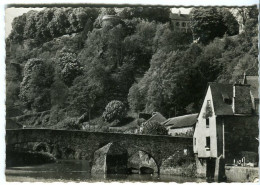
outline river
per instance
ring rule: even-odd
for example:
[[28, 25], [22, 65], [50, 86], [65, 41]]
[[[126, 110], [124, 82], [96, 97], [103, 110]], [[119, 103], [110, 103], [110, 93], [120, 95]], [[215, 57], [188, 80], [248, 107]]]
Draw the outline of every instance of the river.
[[79, 182], [87, 182], [100, 181], [104, 182], [115, 181], [142, 182], [140, 181], [157, 182], [175, 182], [179, 183], [190, 182], [205, 182], [205, 179], [189, 177], [178, 176], [170, 175], [162, 175], [158, 176], [157, 174], [151, 175], [130, 174], [126, 175], [118, 174], [109, 175], [99, 174], [93, 174], [87, 173], [89, 166], [87, 162], [82, 160], [62, 160], [55, 163], [46, 164], [40, 165], [29, 166], [15, 167], [11, 167], [7, 168], [5, 173], [6, 175], [6, 181], [13, 182], [68, 182], [72, 181]]

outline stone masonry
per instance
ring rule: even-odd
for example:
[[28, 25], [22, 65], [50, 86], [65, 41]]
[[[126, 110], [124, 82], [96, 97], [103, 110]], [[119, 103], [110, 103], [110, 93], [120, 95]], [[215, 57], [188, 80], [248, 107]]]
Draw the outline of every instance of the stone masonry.
[[[139, 151], [143, 151], [151, 156], [154, 160], [158, 168], [158, 173], [160, 173], [160, 168], [164, 162], [170, 159], [178, 161], [179, 157], [178, 156], [190, 158], [193, 156], [192, 145], [192, 138], [182, 137], [160, 136], [139, 135], [131, 134], [111, 133], [76, 131], [61, 130], [41, 129], [20, 129], [16, 130], [6, 130], [6, 151], [37, 151], [41, 150], [46, 151], [61, 159], [81, 159], [89, 161], [90, 166], [92, 166], [95, 152], [109, 143], [118, 143], [121, 147], [126, 149], [129, 157]], [[181, 153], [185, 153], [185, 155], [180, 155]]]

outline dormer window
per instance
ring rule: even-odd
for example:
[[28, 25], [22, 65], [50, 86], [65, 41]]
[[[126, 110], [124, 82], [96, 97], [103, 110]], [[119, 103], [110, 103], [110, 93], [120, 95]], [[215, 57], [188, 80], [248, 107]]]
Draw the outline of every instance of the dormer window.
[[229, 97], [227, 93], [222, 93], [222, 96], [223, 102], [227, 104], [231, 104], [232, 103], [232, 99]]

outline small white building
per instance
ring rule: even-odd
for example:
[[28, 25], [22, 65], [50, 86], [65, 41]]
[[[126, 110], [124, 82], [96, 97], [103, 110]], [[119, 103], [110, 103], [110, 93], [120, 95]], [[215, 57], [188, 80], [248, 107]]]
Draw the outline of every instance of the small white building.
[[197, 121], [197, 118], [198, 114], [196, 113], [197, 114], [192, 114], [176, 117], [170, 118], [163, 123], [166, 128], [167, 128], [168, 132], [169, 135], [174, 136], [180, 136], [193, 137], [194, 129], [194, 127]]

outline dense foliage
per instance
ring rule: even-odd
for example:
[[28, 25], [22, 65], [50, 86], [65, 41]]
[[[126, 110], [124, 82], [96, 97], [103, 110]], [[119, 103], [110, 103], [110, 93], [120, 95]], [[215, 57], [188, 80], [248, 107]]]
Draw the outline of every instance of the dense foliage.
[[115, 120], [121, 121], [124, 117], [125, 119], [126, 113], [126, 109], [125, 105], [120, 101], [114, 100], [110, 102], [109, 102], [105, 109], [105, 110], [102, 116], [105, 121], [110, 122], [114, 121]]
[[[109, 122], [124, 117], [127, 111], [133, 113], [144, 111], [149, 113], [160, 112], [166, 117], [176, 116], [199, 111], [208, 82], [219, 82], [232, 83], [238, 80], [244, 72], [250, 75], [257, 75], [258, 68], [257, 9], [252, 7], [248, 8], [238, 8], [231, 11], [225, 8], [197, 8], [192, 10], [190, 14], [191, 30], [186, 33], [173, 29], [169, 15], [171, 10], [160, 8], [143, 8], [138, 7], [134, 8], [47, 8], [39, 12], [31, 11], [14, 19], [12, 25], [13, 29], [6, 41], [7, 55], [6, 63], [7, 97], [7, 116], [17, 116], [51, 110], [48, 122], [52, 125], [69, 125], [72, 118], [84, 117], [83, 121], [89, 121], [103, 117]], [[107, 14], [120, 16], [120, 21], [108, 23], [108, 27], [102, 25], [102, 17]], [[124, 108], [118, 110], [108, 103], [114, 100], [119, 100]], [[238, 17], [242, 17], [244, 31], [238, 34]], [[115, 115], [110, 114], [115, 110]]]
[[147, 121], [149, 122], [145, 122], [143, 125], [142, 131], [141, 134], [148, 135], [168, 135], [168, 132], [166, 128], [158, 122], [154, 121]]
[[218, 9], [214, 7], [208, 8], [204, 8], [200, 7], [202, 8], [195, 8], [190, 12], [191, 16], [191, 28], [193, 33], [194, 39], [198, 39], [203, 43], [208, 43], [214, 39], [216, 37], [221, 37], [226, 33], [229, 35], [234, 35], [238, 33], [238, 24], [234, 16], [227, 10], [222, 8], [223, 9]]
[[51, 39], [62, 35], [67, 34], [73, 33], [81, 31], [85, 28], [87, 22], [89, 21], [93, 22], [97, 17], [99, 13], [99, 10], [94, 8], [47, 8], [43, 11], [31, 11], [19, 17], [15, 18], [12, 24], [13, 30], [9, 38], [15, 41], [20, 42], [26, 39], [31, 39], [35, 42], [41, 42], [39, 43], [45, 42]]
[[50, 109], [51, 106], [50, 101], [50, 89], [49, 89], [52, 83], [53, 70], [52, 70], [51, 66], [39, 59], [35, 58], [34, 58], [27, 61], [24, 68], [24, 75], [22, 83], [21, 81], [20, 94], [20, 98], [24, 104], [27, 108], [37, 112]]

